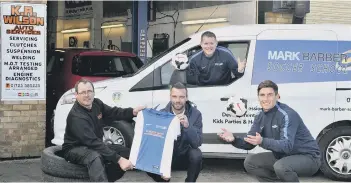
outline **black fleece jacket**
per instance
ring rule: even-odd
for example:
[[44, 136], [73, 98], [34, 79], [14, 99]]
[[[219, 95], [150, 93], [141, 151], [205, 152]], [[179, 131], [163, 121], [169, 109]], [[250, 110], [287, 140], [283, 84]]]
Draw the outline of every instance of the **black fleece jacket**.
[[67, 119], [67, 123], [65, 131], [63, 147], [63, 153], [67, 152], [71, 149], [78, 146], [85, 146], [99, 153], [104, 159], [112, 162], [117, 164], [121, 156], [114, 151], [109, 148], [103, 141], [103, 130], [104, 124], [109, 125], [113, 121], [118, 120], [122, 120], [131, 121], [134, 116], [132, 108], [124, 108], [126, 109], [115, 107], [111, 108], [111, 107], [105, 104], [99, 99], [95, 98], [93, 102], [92, 107], [90, 110], [82, 106], [76, 101], [68, 115]]

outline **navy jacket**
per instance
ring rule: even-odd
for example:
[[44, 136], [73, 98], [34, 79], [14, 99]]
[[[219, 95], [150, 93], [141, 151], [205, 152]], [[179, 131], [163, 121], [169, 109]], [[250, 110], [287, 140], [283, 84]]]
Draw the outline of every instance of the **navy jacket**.
[[[202, 119], [202, 115], [200, 111], [193, 107], [189, 101], [187, 101], [185, 105], [185, 113], [183, 113], [187, 116], [189, 124], [188, 128], [184, 128], [181, 124], [181, 136], [175, 141], [174, 148], [174, 153], [177, 155], [185, 155], [187, 152], [189, 148], [198, 148], [202, 145], [203, 139], [202, 135], [203, 135], [202, 129], [203, 127]], [[160, 111], [163, 111], [173, 113], [172, 108], [171, 102], [169, 102], [165, 108]]]
[[[188, 59], [190, 63], [186, 73], [187, 75], [187, 83], [194, 85], [225, 85], [230, 83], [236, 78], [243, 76], [243, 73], [238, 73], [238, 65], [236, 60], [234, 56], [228, 48], [218, 46], [214, 53], [211, 57], [206, 57], [203, 50], [200, 51]], [[235, 78], [232, 77], [232, 72], [235, 76]]]
[[[262, 144], [260, 146], [265, 149], [273, 151], [274, 156], [278, 159], [291, 155], [304, 154], [308, 154], [316, 158], [320, 158], [321, 155], [320, 150], [316, 141], [313, 137], [301, 118], [298, 113], [288, 106], [288, 105], [278, 102], [276, 106], [269, 111], [265, 112], [261, 111], [255, 118], [252, 126], [248, 134], [251, 135], [256, 135], [256, 132], [260, 133], [263, 138]], [[256, 147], [244, 141], [242, 137], [236, 137], [233, 143], [232, 143], [235, 147], [243, 149], [250, 150]]]

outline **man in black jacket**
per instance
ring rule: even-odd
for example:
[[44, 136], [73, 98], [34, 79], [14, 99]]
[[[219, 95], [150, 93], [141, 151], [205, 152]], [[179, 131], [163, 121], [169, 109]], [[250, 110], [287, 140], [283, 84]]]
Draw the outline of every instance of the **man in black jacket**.
[[75, 164], [79, 164], [87, 167], [90, 180], [94, 182], [113, 182], [119, 179], [124, 175], [125, 171], [133, 168], [133, 166], [128, 159], [130, 153], [130, 149], [120, 145], [106, 145], [103, 141], [103, 124], [108, 124], [114, 120], [122, 120], [131, 121], [133, 117], [137, 116], [138, 112], [145, 108], [144, 106], [134, 108], [124, 108], [126, 109], [115, 107], [111, 108], [110, 106], [104, 104], [100, 99], [94, 98], [94, 86], [89, 80], [81, 79], [75, 84], [76, 97], [76, 101], [67, 117], [67, 122], [62, 149], [64, 154], [64, 158], [68, 161]]
[[[170, 96], [170, 101], [165, 108], [161, 110], [175, 114], [180, 120], [181, 134], [175, 142], [173, 152], [172, 165], [172, 169], [187, 169], [187, 177], [184, 182], [196, 182], [202, 166], [202, 153], [199, 148], [202, 144], [202, 115], [200, 111], [193, 107], [191, 103], [187, 99], [188, 95], [187, 92], [187, 88], [182, 84], [178, 82], [171, 87]], [[166, 177], [162, 177], [156, 174], [148, 173], [149, 176], [153, 178], [157, 182], [167, 182], [171, 180]]]
[[234, 137], [232, 133], [223, 128], [223, 132], [219, 135], [222, 139], [236, 147], [241, 149], [250, 150], [258, 145], [272, 152], [252, 154], [247, 157], [244, 162], [244, 166], [248, 173], [255, 175], [260, 182], [280, 181], [289, 182], [299, 182], [299, 176], [311, 176], [317, 172], [321, 164], [321, 153], [317, 143], [304, 123], [298, 113], [287, 105], [277, 101], [279, 98], [278, 87], [274, 82], [267, 80], [259, 84], [258, 89], [258, 97], [262, 110], [256, 116], [250, 130], [246, 138], [238, 137]]

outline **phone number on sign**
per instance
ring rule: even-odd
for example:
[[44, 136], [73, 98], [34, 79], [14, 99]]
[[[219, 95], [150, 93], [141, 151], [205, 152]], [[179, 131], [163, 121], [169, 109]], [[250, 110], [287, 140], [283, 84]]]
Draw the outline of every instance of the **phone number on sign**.
[[40, 84], [11, 84], [11, 87], [16, 88], [24, 88], [22, 87], [29, 88], [39, 88], [40, 86]]
[[[304, 63], [286, 63], [272, 62], [268, 62], [267, 67], [267, 71], [274, 72], [303, 72], [305, 67]], [[345, 68], [340, 67], [339, 69], [334, 66], [336, 65], [332, 64], [311, 64], [309, 70], [309, 72], [325, 74], [323, 73], [335, 73], [342, 74], [340, 73], [347, 74], [347, 70], [346, 72]]]

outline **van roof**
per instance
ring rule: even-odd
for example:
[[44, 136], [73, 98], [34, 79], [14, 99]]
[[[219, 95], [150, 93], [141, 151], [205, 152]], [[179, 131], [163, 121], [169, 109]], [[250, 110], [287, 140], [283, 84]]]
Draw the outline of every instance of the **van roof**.
[[[209, 29], [208, 30], [214, 32], [218, 37], [223, 37], [227, 35], [228, 35], [228, 31], [230, 31], [230, 36], [256, 36], [265, 30], [275, 30], [288, 29], [293, 30], [291, 29], [318, 30], [330, 30], [335, 32], [338, 36], [343, 37], [347, 37], [351, 40], [351, 25], [341, 24], [248, 24], [244, 25], [232, 25], [228, 26]], [[192, 38], [199, 39], [199, 38], [203, 32], [207, 31], [207, 30], [203, 30], [197, 34], [194, 34], [189, 37]]]

